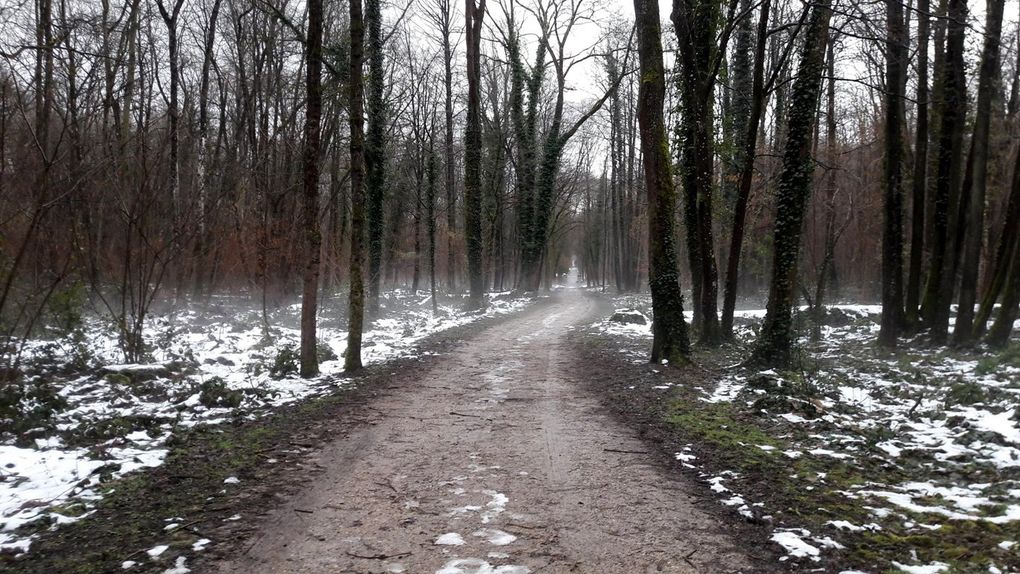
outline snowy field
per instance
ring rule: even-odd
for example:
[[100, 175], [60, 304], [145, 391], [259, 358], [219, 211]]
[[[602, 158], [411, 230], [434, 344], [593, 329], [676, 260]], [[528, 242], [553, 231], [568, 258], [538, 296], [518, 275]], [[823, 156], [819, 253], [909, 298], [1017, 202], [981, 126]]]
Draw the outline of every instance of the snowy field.
[[[987, 573], [1014, 571], [1001, 562], [1016, 564], [1020, 527], [1020, 352], [1015, 341], [1007, 351], [958, 351], [928, 347], [921, 341], [906, 341], [897, 352], [885, 352], [876, 346], [880, 306], [843, 305], [830, 308], [820, 341], [800, 340], [803, 370], [790, 374], [731, 365], [713, 388], [698, 388], [703, 403], [732, 405], [754, 416], [770, 441], [745, 445], [777, 460], [811, 462], [801, 468], [838, 470], [789, 477], [803, 482], [805, 490], [826, 491], [846, 500], [846, 507], [859, 510], [851, 518], [835, 516], [814, 533], [786, 518], [774, 522], [769, 508], [736, 491], [740, 476], [733, 471], [705, 473], [690, 449], [676, 454], [683, 466], [700, 475], [725, 504], [749, 519], [773, 524], [772, 540], [784, 548], [789, 558], [810, 563], [828, 551], [842, 549], [839, 539], [865, 533], [895, 532], [897, 539], [975, 525], [982, 532], [1001, 532], [1001, 538], [983, 558]], [[635, 361], [645, 361], [651, 338], [650, 324], [627, 324], [606, 320], [593, 325], [596, 330], [634, 342], [620, 349]], [[956, 572], [944, 562], [918, 560], [916, 552], [888, 565], [895, 571], [914, 573]], [[745, 342], [752, 341], [764, 310], [737, 311], [738, 337]], [[650, 313], [648, 298], [631, 296], [615, 302], [631, 311]]]
[[[16, 409], [31, 416], [31, 428], [15, 428], [13, 418], [0, 422], [0, 552], [27, 552], [35, 532], [82, 518], [102, 495], [104, 484], [131, 471], [160, 465], [167, 453], [167, 442], [179, 429], [259, 416], [280, 405], [331, 392], [351, 383], [342, 374], [347, 329], [338, 318], [343, 312], [343, 301], [327, 301], [321, 306], [319, 331], [321, 375], [310, 380], [297, 377], [300, 304], [283, 308], [269, 317], [269, 331], [264, 329], [261, 315], [247, 298], [218, 298], [200, 309], [185, 305], [152, 316], [144, 334], [151, 349], [144, 364], [125, 364], [114, 333], [99, 317], [87, 317], [77, 338], [29, 341], [25, 351], [26, 379]], [[418, 345], [426, 336], [484, 318], [518, 311], [530, 301], [499, 294], [492, 296], [484, 313], [464, 313], [460, 301], [446, 299], [434, 314], [428, 295], [398, 291], [383, 295], [381, 318], [367, 325], [363, 338], [363, 362], [367, 365], [418, 354]]]

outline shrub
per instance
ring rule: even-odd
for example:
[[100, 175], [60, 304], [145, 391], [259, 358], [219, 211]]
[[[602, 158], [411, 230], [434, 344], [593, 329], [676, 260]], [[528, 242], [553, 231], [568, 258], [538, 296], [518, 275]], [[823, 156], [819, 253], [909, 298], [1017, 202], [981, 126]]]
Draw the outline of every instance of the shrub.
[[269, 371], [270, 376], [275, 379], [281, 379], [298, 373], [299, 359], [299, 355], [293, 345], [284, 345], [278, 352]]
[[243, 397], [243, 393], [239, 391], [229, 389], [223, 380], [218, 377], [213, 377], [203, 382], [200, 386], [199, 403], [209, 408], [237, 408], [241, 404]]

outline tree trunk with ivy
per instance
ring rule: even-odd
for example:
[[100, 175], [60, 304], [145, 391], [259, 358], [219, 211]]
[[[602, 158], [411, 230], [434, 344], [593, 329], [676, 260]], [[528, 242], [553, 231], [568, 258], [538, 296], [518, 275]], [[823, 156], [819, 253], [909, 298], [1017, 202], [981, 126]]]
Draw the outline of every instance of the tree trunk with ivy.
[[484, 291], [483, 250], [482, 232], [481, 149], [482, 144], [480, 110], [480, 50], [481, 32], [485, 8], [485, 0], [481, 0], [476, 7], [475, 0], [465, 0], [465, 21], [468, 91], [465, 142], [465, 235], [467, 250], [469, 285], [469, 308], [476, 309], [483, 307]]
[[713, 0], [674, 0], [672, 17], [678, 41], [677, 62], [681, 112], [679, 173], [684, 191], [686, 231], [694, 291], [695, 325], [701, 342], [712, 346], [721, 340], [717, 310], [718, 288], [718, 276], [713, 234], [714, 116], [713, 111], [715, 74], [714, 61], [717, 55], [716, 40], [716, 23], [720, 18], [718, 2]]
[[782, 368], [789, 367], [792, 362], [794, 337], [792, 310], [796, 295], [795, 290], [801, 234], [812, 182], [814, 163], [811, 156], [814, 124], [820, 93], [827, 43], [829, 36], [828, 24], [832, 13], [830, 0], [824, 0], [813, 6], [806, 32], [799, 70], [792, 91], [782, 169], [776, 194], [776, 209], [772, 274], [765, 320], [753, 352], [752, 361], [762, 364]]
[[733, 218], [724, 287], [724, 297], [721, 321], [721, 330], [723, 337], [732, 338], [733, 332], [733, 319], [739, 282], [739, 266], [747, 211], [753, 180], [753, 172], [759, 122], [765, 106], [766, 92], [764, 84], [764, 72], [768, 35], [768, 24], [771, 7], [771, 0], [764, 0], [760, 7], [756, 38], [755, 56], [752, 83], [749, 115], [746, 124], [739, 128], [745, 130], [746, 135], [743, 141], [743, 149], [737, 157], [739, 163], [739, 178], [733, 210]]
[[306, 85], [307, 99], [306, 103], [303, 186], [302, 191], [303, 213], [302, 224], [305, 237], [305, 260], [301, 314], [300, 373], [301, 377], [310, 377], [319, 373], [316, 349], [316, 321], [321, 239], [319, 221], [319, 194], [318, 190], [320, 141], [320, 122], [322, 103], [321, 76], [322, 62], [323, 12], [322, 0], [308, 0], [308, 23], [306, 47]]
[[665, 73], [663, 68], [659, 13], [657, 0], [634, 0], [638, 46], [640, 80], [637, 110], [648, 201], [649, 249], [649, 281], [653, 311], [653, 341], [651, 359], [655, 364], [665, 359], [675, 364], [686, 361], [689, 353], [689, 338], [683, 314], [683, 298], [679, 280], [678, 265], [675, 243], [675, 223], [676, 193], [671, 175], [669, 145], [662, 112], [665, 92]]
[[349, 0], [351, 42], [348, 86], [349, 102], [351, 204], [350, 283], [348, 326], [348, 342], [345, 354], [345, 371], [356, 371], [362, 367], [361, 351], [364, 311], [364, 288], [363, 277], [365, 218], [364, 169], [363, 80], [362, 76], [364, 33], [361, 0]]

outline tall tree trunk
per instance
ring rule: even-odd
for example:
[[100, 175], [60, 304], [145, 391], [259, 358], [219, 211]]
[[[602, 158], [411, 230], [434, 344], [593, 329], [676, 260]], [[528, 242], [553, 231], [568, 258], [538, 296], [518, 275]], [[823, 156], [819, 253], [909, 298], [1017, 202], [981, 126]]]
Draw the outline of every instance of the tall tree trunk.
[[827, 171], [825, 175], [825, 227], [823, 257], [818, 269], [814, 295], [809, 311], [812, 317], [811, 338], [816, 341], [821, 339], [821, 328], [825, 313], [824, 303], [827, 291], [830, 268], [834, 265], [835, 249], [841, 231], [836, 228], [836, 209], [835, 200], [838, 189], [837, 178], [839, 159], [837, 148], [836, 98], [835, 53], [836, 36], [834, 32], [827, 49], [827, 54], [826, 111], [825, 133]]
[[740, 0], [738, 21], [734, 23], [734, 37], [735, 43], [728, 74], [731, 79], [731, 89], [726, 92], [728, 105], [724, 132], [728, 140], [728, 145], [723, 146], [723, 165], [721, 181], [722, 198], [726, 214], [732, 214], [739, 186], [739, 176], [744, 160], [743, 156], [746, 147], [747, 131], [746, 127], [751, 113], [753, 84], [753, 47], [754, 35], [752, 27], [752, 6], [750, 0]]
[[[988, 284], [982, 296], [981, 304], [974, 322], [974, 335], [977, 339], [983, 335], [995, 304], [1001, 294], [1006, 283], [1012, 259], [1012, 252], [1020, 235], [1020, 187], [1016, 180], [1017, 175], [1014, 171], [1014, 184], [1011, 188], [1008, 198], [1002, 231], [999, 237], [994, 259], [988, 270]], [[1017, 63], [1010, 90], [1010, 94], [1007, 106], [1007, 121], [1016, 129], [1018, 107], [1020, 107], [1020, 50], [1017, 50]], [[1018, 45], [1020, 45], [1020, 28], [1018, 28]]]
[[168, 113], [169, 129], [169, 140], [168, 175], [172, 208], [172, 233], [176, 242], [180, 227], [181, 208], [179, 166], [179, 85], [180, 79], [178, 30], [177, 26], [179, 14], [185, 0], [175, 0], [174, 5], [168, 10], [164, 4], [163, 0], [157, 0], [157, 6], [166, 26], [168, 35], [169, 61], [169, 73], [170, 77]]
[[466, 44], [468, 91], [465, 139], [465, 235], [468, 259], [469, 290], [469, 308], [476, 309], [484, 305], [484, 288], [482, 227], [481, 216], [481, 130], [479, 85], [481, 80], [480, 73], [480, 39], [486, 0], [480, 0], [476, 7], [475, 0], [465, 0]]
[[680, 286], [675, 245], [675, 226], [674, 219], [676, 196], [671, 173], [669, 147], [663, 116], [663, 107], [665, 92], [665, 74], [663, 66], [658, 0], [634, 0], [638, 46], [640, 77], [638, 104], [638, 117], [648, 198], [649, 252], [649, 279], [653, 311], [653, 340], [651, 361], [655, 363], [665, 360], [678, 364], [686, 361], [689, 353], [689, 340], [683, 312], [683, 298]]
[[384, 66], [381, 6], [381, 0], [365, 0], [365, 15], [368, 32], [367, 48], [369, 63], [368, 108], [368, 131], [365, 149], [366, 186], [368, 205], [369, 274], [368, 281], [369, 300], [368, 312], [371, 317], [378, 313], [382, 265], [384, 226], [384, 214], [383, 207], [385, 187], [385, 137]]
[[456, 262], [455, 251], [456, 219], [456, 190], [454, 152], [453, 87], [452, 71], [453, 67], [453, 55], [450, 39], [451, 30], [449, 10], [446, 2], [440, 2], [444, 7], [443, 47], [445, 71], [445, 154], [446, 181], [447, 239], [447, 292], [456, 292]]
[[950, 217], [954, 214], [960, 188], [964, 118], [966, 102], [966, 86], [964, 74], [964, 41], [967, 8], [965, 0], [949, 0], [947, 10], [945, 57], [938, 80], [943, 97], [938, 103], [939, 128], [938, 133], [937, 164], [934, 199], [932, 258], [922, 306], [922, 319], [929, 330], [932, 342], [938, 344], [945, 343], [948, 335], [949, 307], [955, 279], [955, 228], [951, 229]]
[[318, 374], [316, 327], [321, 235], [319, 221], [319, 184], [320, 122], [322, 103], [321, 76], [322, 62], [323, 6], [322, 0], [307, 0], [308, 22], [306, 40], [306, 113], [304, 131], [304, 141], [302, 204], [302, 225], [304, 233], [304, 255], [303, 288], [301, 314], [300, 373], [301, 377], [310, 377]]
[[42, 154], [44, 163], [49, 163], [48, 157], [50, 153], [49, 145], [50, 117], [52, 112], [54, 95], [53, 84], [54, 59], [53, 55], [54, 47], [52, 16], [52, 0], [37, 0], [37, 19], [36, 40], [38, 48], [36, 52], [35, 91], [35, 137]]
[[[1008, 278], [1004, 281], [1005, 287], [999, 311], [995, 321], [989, 331], [986, 340], [993, 347], [1003, 347], [1008, 344], [1017, 316], [1020, 299], [1020, 238], [1014, 227], [1012, 235], [1013, 239], [1011, 250], [1011, 261], [1005, 261], [1004, 265], [1008, 270]], [[1018, 148], [1014, 160], [1011, 193], [1011, 201], [1020, 198], [1020, 148]], [[994, 303], [994, 298], [988, 305], [988, 314], [991, 315], [991, 308]], [[1020, 204], [1020, 199], [1015, 203]]]
[[768, 24], [771, 7], [771, 0], [763, 0], [760, 10], [757, 28], [750, 111], [746, 125], [739, 127], [747, 133], [743, 142], [744, 147], [738, 158], [740, 162], [739, 171], [739, 178], [734, 207], [734, 218], [731, 231], [724, 290], [724, 301], [721, 322], [721, 330], [724, 337], [731, 338], [733, 334], [733, 319], [739, 282], [739, 263], [741, 255], [747, 209], [753, 180], [753, 171], [759, 123], [765, 106], [764, 72], [768, 35]]
[[[974, 322], [974, 336], [979, 337], [984, 334], [988, 320], [992, 315], [995, 304], [1001, 295], [1009, 277], [1014, 252], [1020, 240], [1020, 175], [1019, 170], [1014, 166], [1013, 182], [1007, 203], [1002, 233], [997, 247], [993, 265], [992, 279], [983, 295], [980, 308]], [[1020, 149], [1018, 149], [1017, 162], [1020, 162]]]
[[907, 36], [901, 0], [886, 0], [887, 25], [886, 54], [885, 122], [884, 209], [882, 240], [882, 316], [878, 339], [880, 344], [887, 347], [895, 347], [902, 323], [903, 303], [902, 270], [902, 208], [903, 198], [902, 183], [904, 105], [903, 89], [907, 62]]
[[[534, 219], [535, 149], [537, 110], [540, 89], [542, 84], [545, 52], [544, 38], [540, 38], [536, 53], [536, 61], [530, 78], [525, 72], [512, 10], [510, 14], [508, 45], [508, 53], [511, 69], [511, 90], [510, 97], [511, 119], [516, 147], [515, 188], [517, 203], [518, 237], [518, 248], [522, 264], [522, 272], [516, 279], [518, 287], [527, 289], [523, 277], [523, 259], [530, 254]], [[528, 103], [526, 112], [524, 105], [524, 90], [527, 89]]]
[[716, 55], [716, 22], [719, 18], [719, 3], [715, 0], [674, 0], [672, 17], [679, 44], [677, 58], [682, 120], [680, 128], [681, 146], [680, 174], [685, 194], [685, 217], [694, 296], [695, 323], [701, 343], [713, 345], [720, 341], [720, 330], [717, 312], [718, 278], [713, 235], [713, 214], [714, 132], [713, 108], [716, 73], [713, 65]]
[[198, 204], [197, 210], [198, 222], [194, 252], [194, 261], [193, 288], [196, 294], [202, 294], [211, 275], [206, 271], [204, 262], [208, 255], [209, 248], [213, 238], [209, 237], [209, 218], [211, 214], [209, 203], [209, 149], [208, 138], [209, 116], [208, 110], [210, 85], [213, 62], [218, 16], [222, 0], [214, 0], [209, 16], [208, 27], [204, 40], [198, 107], [198, 128], [197, 141], [198, 164], [197, 168]]
[[[423, 206], [421, 173], [416, 166], [415, 183], [415, 208], [413, 216], [413, 247], [414, 251], [413, 260], [413, 272], [411, 289], [412, 293], [416, 295], [419, 289], [421, 268], [421, 225]], [[419, 160], [415, 158], [416, 164]], [[421, 153], [420, 150], [415, 153]]]
[[362, 76], [364, 33], [361, 0], [349, 0], [351, 46], [350, 51], [350, 72], [348, 81], [349, 101], [351, 196], [352, 218], [351, 224], [350, 285], [347, 349], [345, 353], [345, 371], [356, 371], [362, 367], [361, 351], [364, 311], [364, 290], [363, 275], [365, 220], [365, 197], [363, 185], [364, 173], [363, 80]]
[[957, 318], [953, 335], [955, 344], [969, 344], [973, 339], [974, 308], [977, 297], [978, 276], [984, 232], [984, 215], [987, 178], [990, 122], [992, 99], [998, 86], [997, 77], [1000, 60], [1000, 43], [1004, 6], [1004, 0], [988, 0], [983, 52], [980, 69], [974, 132], [971, 144], [973, 161], [969, 204], [961, 271], [961, 283]]
[[811, 186], [813, 163], [811, 156], [813, 130], [825, 63], [826, 44], [829, 36], [828, 24], [832, 13], [830, 0], [823, 0], [812, 7], [799, 69], [793, 88], [789, 111], [783, 165], [776, 194], [776, 211], [772, 275], [765, 319], [752, 356], [752, 361], [783, 368], [787, 367], [792, 363], [793, 339], [792, 309], [796, 295], [794, 285], [797, 274], [801, 233]]
[[920, 300], [921, 280], [925, 233], [929, 124], [928, 111], [929, 107], [928, 66], [928, 38], [930, 26], [930, 0], [918, 0], [917, 53], [917, 74], [916, 111], [917, 119], [915, 132], [914, 165], [912, 188], [910, 251], [908, 274], [905, 296], [904, 326], [912, 329], [916, 327], [918, 320], [918, 308]]
[[427, 165], [426, 171], [427, 175], [426, 209], [428, 242], [429, 243], [428, 258], [430, 291], [433, 313], [437, 311], [438, 304], [436, 297], [436, 228], [435, 209], [436, 187], [436, 156], [433, 146], [433, 139], [430, 134]]

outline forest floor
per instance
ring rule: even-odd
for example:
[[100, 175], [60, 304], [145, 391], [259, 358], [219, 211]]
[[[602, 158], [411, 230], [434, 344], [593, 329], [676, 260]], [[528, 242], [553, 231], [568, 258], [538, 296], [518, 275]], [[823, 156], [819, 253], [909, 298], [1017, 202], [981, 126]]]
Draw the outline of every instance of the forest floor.
[[[929, 346], [920, 338], [906, 342], [896, 351], [883, 350], [875, 344], [880, 319], [878, 306], [847, 305], [830, 307], [818, 340], [805, 335], [799, 342], [799, 369], [787, 373], [743, 365], [764, 310], [738, 311], [737, 341], [717, 349], [697, 348], [692, 365], [671, 369], [646, 362], [651, 336], [649, 325], [623, 324], [606, 319], [575, 335], [586, 361], [589, 385], [600, 393], [607, 408], [619, 418], [644, 425], [647, 438], [674, 455], [676, 472], [703, 483], [734, 516], [765, 528], [784, 554], [779, 560], [797, 571], [840, 572], [844, 574], [892, 572], [912, 574], [1020, 572], [1020, 347], [1016, 341], [1005, 351], [949, 349]], [[617, 307], [650, 313], [647, 296], [614, 297]]]
[[831, 311], [819, 341], [802, 340], [802, 368], [796, 372], [759, 371], [740, 366], [761, 313], [742, 311], [737, 342], [715, 350], [698, 349], [693, 366], [648, 365], [649, 327], [609, 320], [617, 307], [648, 311], [648, 296], [613, 297], [580, 289], [560, 289], [530, 305], [503, 303], [504, 312], [418, 336], [413, 346], [340, 385], [329, 375], [297, 399], [264, 406], [260, 414], [174, 428], [156, 468], [110, 477], [82, 515], [59, 527], [33, 533], [29, 553], [0, 559], [0, 571], [89, 573], [96, 572], [319, 572], [476, 574], [670, 572], [992, 573], [1020, 572], [1020, 438], [1017, 434], [1020, 365], [1015, 349], [1002, 353], [944, 351], [911, 342], [896, 353], [881, 352], [872, 344], [877, 323], [872, 307], [848, 306]]
[[[183, 450], [192, 436], [223, 433], [227, 428], [287, 411], [289, 407], [339, 395], [357, 385], [357, 379], [342, 375], [342, 354], [346, 347], [345, 300], [334, 297], [322, 301], [319, 334], [320, 376], [305, 379], [297, 376], [297, 349], [300, 305], [286, 305], [267, 315], [268, 328], [263, 327], [263, 316], [248, 296], [228, 296], [203, 302], [185, 301], [168, 302], [153, 309], [145, 328], [146, 350], [138, 362], [126, 363], [115, 331], [104, 313], [77, 307], [68, 309], [23, 345], [20, 382], [0, 387], [0, 568], [30, 550], [39, 536], [89, 517], [111, 492], [124, 490], [120, 478], [160, 467]], [[395, 290], [381, 297], [381, 318], [370, 322], [364, 335], [362, 358], [366, 365], [426, 357], [434, 339], [462, 328], [519, 310], [533, 300], [499, 295], [490, 296], [485, 312], [464, 312], [462, 300], [443, 296], [435, 312], [428, 296]]]

